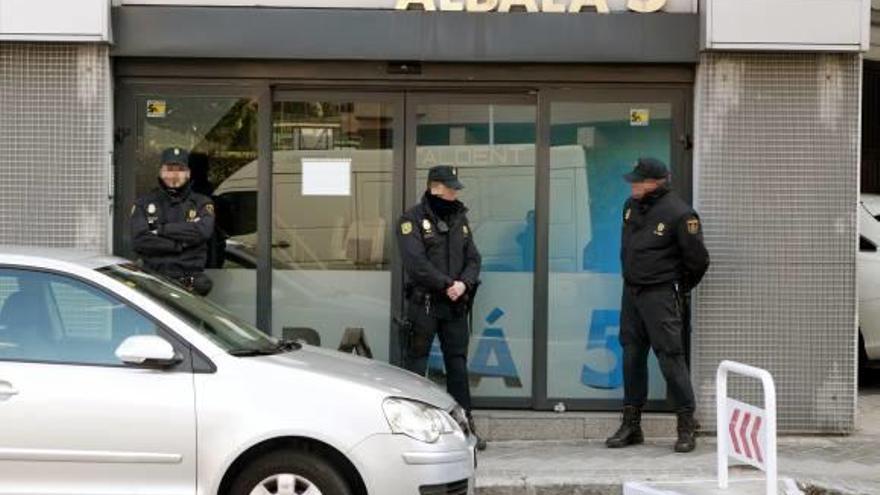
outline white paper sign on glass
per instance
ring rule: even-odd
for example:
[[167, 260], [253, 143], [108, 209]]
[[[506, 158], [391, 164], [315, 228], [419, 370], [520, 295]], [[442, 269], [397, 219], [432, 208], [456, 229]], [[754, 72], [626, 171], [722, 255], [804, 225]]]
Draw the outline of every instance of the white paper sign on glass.
[[351, 192], [351, 158], [318, 159], [314, 158], [302, 158], [302, 196], [349, 196]]

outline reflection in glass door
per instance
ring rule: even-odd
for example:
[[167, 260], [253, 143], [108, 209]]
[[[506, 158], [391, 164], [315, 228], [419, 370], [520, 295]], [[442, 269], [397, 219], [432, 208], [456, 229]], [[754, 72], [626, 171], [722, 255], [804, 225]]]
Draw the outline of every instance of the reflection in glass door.
[[[491, 397], [493, 405], [503, 398], [531, 399], [532, 389], [535, 180], [535, 135], [536, 108], [531, 97], [456, 97], [448, 95], [408, 97], [408, 126], [415, 134], [415, 150], [407, 156], [415, 161], [415, 175], [409, 180], [410, 204], [419, 201], [426, 188], [427, 171], [430, 167], [442, 164], [457, 167], [459, 176], [465, 187], [459, 197], [469, 209], [468, 215], [475, 240], [482, 255], [482, 285], [476, 298], [468, 364], [470, 370], [472, 393], [478, 405]], [[442, 380], [443, 366], [439, 343], [435, 341], [429, 361], [429, 375]]]
[[327, 348], [340, 349], [344, 342], [356, 341], [368, 347], [374, 359], [388, 361], [390, 342], [392, 237], [394, 150], [395, 101], [381, 98], [289, 96], [273, 104], [272, 246], [272, 335], [301, 340]]
[[[162, 149], [175, 146], [190, 150], [191, 190], [209, 197], [214, 201], [216, 216], [215, 231], [210, 241], [206, 272], [213, 282], [213, 288], [207, 297], [245, 321], [252, 323], [256, 322], [256, 251], [249, 245], [240, 241], [255, 236], [257, 221], [257, 191], [254, 186], [257, 176], [257, 119], [258, 107], [256, 99], [247, 95], [231, 96], [205, 96], [202, 90], [197, 96], [182, 91], [158, 90], [136, 96], [137, 147], [135, 151], [135, 168], [124, 168], [125, 182], [134, 179], [130, 202], [156, 187]], [[122, 232], [129, 232], [126, 224]]]
[[[673, 159], [674, 105], [668, 102], [618, 102], [589, 102], [563, 101], [550, 103], [550, 201], [548, 297], [547, 394], [550, 399], [588, 399], [595, 402], [621, 399], [623, 395], [622, 350], [618, 340], [622, 283], [620, 261], [620, 231], [622, 223], [622, 206], [629, 194], [629, 188], [622, 178], [639, 156], [653, 156], [671, 165]], [[655, 357], [652, 352], [649, 367], [650, 386], [649, 400], [662, 401], [666, 396], [666, 386]]]

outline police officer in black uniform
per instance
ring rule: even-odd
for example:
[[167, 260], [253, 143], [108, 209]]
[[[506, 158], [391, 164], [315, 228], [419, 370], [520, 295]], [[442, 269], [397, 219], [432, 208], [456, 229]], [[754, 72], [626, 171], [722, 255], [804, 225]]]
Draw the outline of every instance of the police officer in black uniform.
[[[435, 335], [439, 336], [447, 377], [447, 390], [465, 410], [473, 432], [467, 360], [470, 333], [468, 316], [479, 281], [481, 257], [475, 244], [466, 214], [468, 210], [457, 198], [457, 194], [463, 187], [457, 176], [457, 170], [450, 166], [435, 166], [428, 171], [428, 187], [420, 203], [405, 212], [399, 222], [397, 234], [406, 274], [407, 316], [412, 325], [405, 353], [406, 368], [415, 373], [425, 375], [431, 344]], [[485, 442], [478, 437], [478, 448], [485, 449]]]
[[201, 295], [206, 295], [212, 287], [212, 282], [204, 273], [207, 257], [208, 241], [214, 230], [215, 217], [213, 204], [209, 198], [191, 190], [190, 170], [188, 164], [188, 152], [180, 148], [168, 148], [161, 154], [161, 165], [157, 188], [137, 200], [131, 211], [131, 234], [134, 251], [141, 257], [145, 266], [180, 283], [186, 289]]
[[641, 443], [644, 439], [640, 424], [641, 410], [647, 400], [648, 384], [647, 361], [649, 349], [653, 348], [668, 386], [677, 416], [678, 438], [674, 446], [675, 452], [689, 452], [695, 449], [695, 401], [684, 349], [684, 307], [686, 294], [698, 284], [709, 266], [709, 256], [703, 242], [701, 223], [696, 212], [668, 189], [669, 172], [665, 164], [653, 158], [640, 158], [633, 171], [624, 177], [631, 185], [632, 195], [624, 204], [621, 254], [624, 282], [620, 327], [620, 341], [623, 348], [624, 370], [624, 404], [622, 424], [616, 433], [605, 441], [611, 449]]

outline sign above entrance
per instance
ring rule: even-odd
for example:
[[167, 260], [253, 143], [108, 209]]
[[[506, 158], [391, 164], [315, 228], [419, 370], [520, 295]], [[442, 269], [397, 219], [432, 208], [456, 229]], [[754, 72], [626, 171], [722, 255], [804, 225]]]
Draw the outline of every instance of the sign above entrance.
[[[417, 7], [427, 11], [453, 11], [486, 12], [494, 11], [503, 12], [509, 12], [513, 10], [523, 10], [527, 12], [578, 13], [584, 10], [594, 10], [600, 13], [611, 13], [608, 0], [397, 0], [396, 9], [401, 10], [409, 10]], [[629, 10], [644, 13], [661, 11], [666, 4], [668, 0], [628, 0], [625, 7]]]
[[451, 11], [470, 12], [503, 12], [518, 11], [555, 13], [598, 12], [602, 13], [625, 12], [644, 12], [697, 13], [699, 0], [420, 0], [411, 1], [407, 0], [115, 0], [122, 5], [169, 5], [214, 6], [283, 7], [297, 8], [399, 10]]

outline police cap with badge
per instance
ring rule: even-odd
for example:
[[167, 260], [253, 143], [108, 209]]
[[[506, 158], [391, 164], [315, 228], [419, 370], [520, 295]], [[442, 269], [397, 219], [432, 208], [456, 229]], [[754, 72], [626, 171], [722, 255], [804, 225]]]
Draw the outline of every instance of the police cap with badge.
[[180, 165], [189, 168], [189, 152], [185, 149], [177, 147], [171, 147], [162, 151], [160, 165], [173, 164]]
[[457, 175], [457, 168], [447, 165], [440, 165], [429, 168], [428, 182], [439, 182], [452, 189], [456, 190], [460, 190], [464, 188]]
[[649, 179], [659, 180], [668, 178], [669, 171], [666, 165], [660, 160], [653, 158], [639, 158], [636, 162], [634, 168], [631, 172], [624, 175], [624, 179], [628, 182], [632, 183], [637, 182], [642, 182]]

